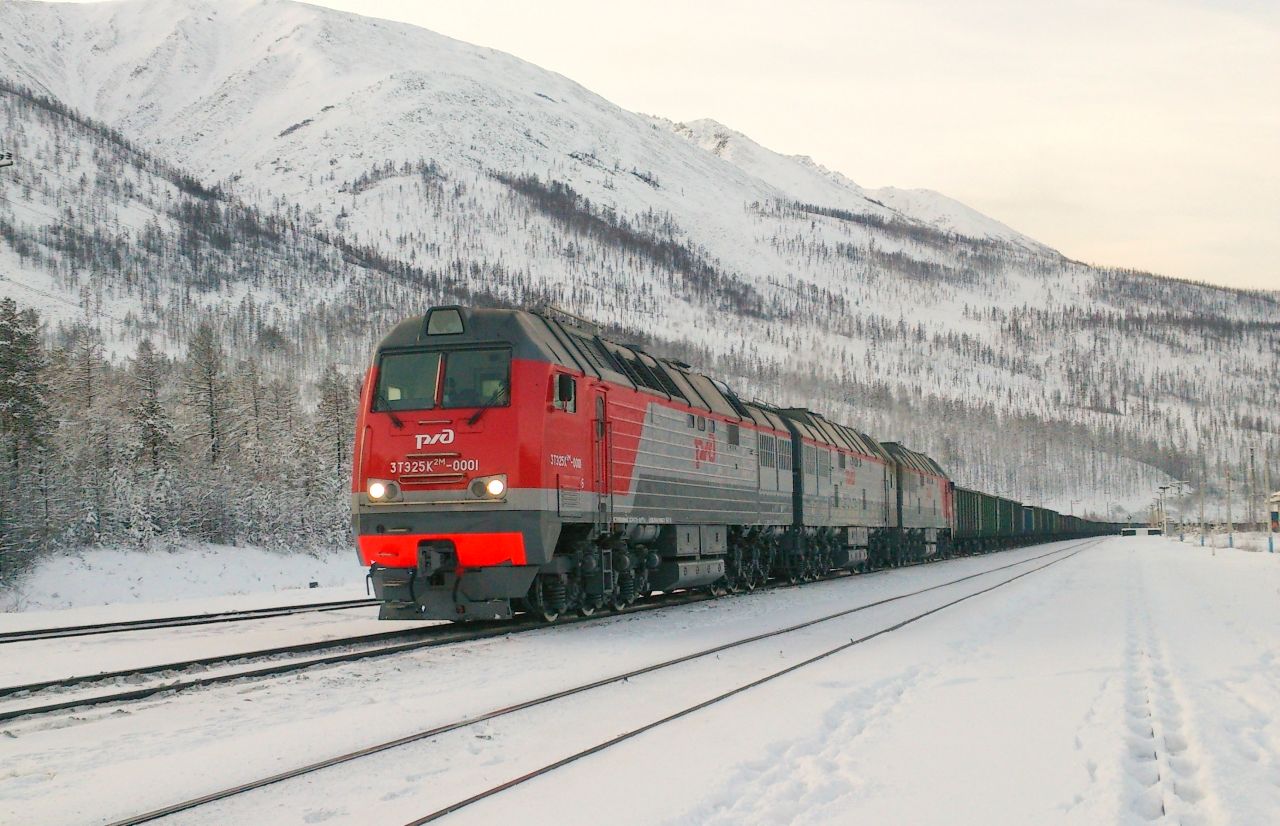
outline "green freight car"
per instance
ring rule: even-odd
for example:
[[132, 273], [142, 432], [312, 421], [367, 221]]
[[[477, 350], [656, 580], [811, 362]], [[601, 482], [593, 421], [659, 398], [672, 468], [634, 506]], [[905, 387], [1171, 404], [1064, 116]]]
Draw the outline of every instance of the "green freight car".
[[1013, 546], [1020, 543], [1025, 532], [1022, 517], [1023, 509], [1021, 504], [1009, 499], [963, 488], [955, 487], [956, 525], [953, 535], [953, 542], [957, 551], [963, 553], [979, 553]]

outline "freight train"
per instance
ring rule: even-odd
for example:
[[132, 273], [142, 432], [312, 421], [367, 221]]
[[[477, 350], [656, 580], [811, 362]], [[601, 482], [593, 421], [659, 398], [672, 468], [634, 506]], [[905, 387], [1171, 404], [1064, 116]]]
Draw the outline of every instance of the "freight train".
[[386, 619], [493, 620], [525, 611], [551, 622], [563, 614], [619, 610], [654, 591], [706, 588], [719, 593], [750, 591], [775, 578], [798, 584], [844, 570], [860, 571], [1032, 543], [1115, 532], [1117, 528], [957, 487], [934, 459], [898, 443], [882, 442], [813, 411], [741, 399], [723, 382], [679, 362], [604, 338], [591, 323], [551, 308], [535, 311], [442, 306], [398, 324], [379, 345], [360, 394], [351, 495], [358, 554]]

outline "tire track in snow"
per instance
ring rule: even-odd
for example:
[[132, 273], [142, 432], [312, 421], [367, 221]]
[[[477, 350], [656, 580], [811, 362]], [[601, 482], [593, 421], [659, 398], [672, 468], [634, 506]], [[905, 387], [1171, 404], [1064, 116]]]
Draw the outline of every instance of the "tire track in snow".
[[880, 680], [853, 693], [826, 711], [818, 735], [797, 741], [788, 740], [772, 744], [763, 758], [742, 765], [726, 785], [705, 802], [697, 822], [711, 826], [726, 826], [759, 821], [765, 811], [774, 822], [821, 822], [826, 807], [859, 790], [863, 783], [857, 770], [857, 755], [852, 746], [870, 729], [899, 710], [912, 689], [935, 674], [935, 670], [913, 666], [899, 674]]
[[1147, 607], [1145, 585], [1139, 563], [1135, 560], [1136, 582], [1130, 589], [1125, 666], [1126, 677], [1124, 770], [1128, 777], [1128, 809], [1136, 821], [1176, 823], [1182, 826], [1215, 826], [1221, 822], [1205, 803], [1206, 797], [1202, 749], [1188, 738], [1177, 689]]

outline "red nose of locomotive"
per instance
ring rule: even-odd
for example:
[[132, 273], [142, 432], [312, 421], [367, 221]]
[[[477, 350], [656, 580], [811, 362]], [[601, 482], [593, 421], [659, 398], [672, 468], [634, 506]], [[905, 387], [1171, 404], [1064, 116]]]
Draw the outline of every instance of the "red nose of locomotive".
[[515, 358], [519, 337], [486, 320], [482, 312], [443, 308], [397, 327], [382, 345], [367, 378], [362, 399], [352, 489], [354, 520], [360, 559], [369, 568], [385, 617], [421, 617], [482, 618], [511, 615], [510, 596], [523, 594], [556, 538], [548, 532], [535, 460], [523, 461], [519, 446], [540, 432], [545, 405], [535, 403], [546, 385], [546, 365]]
[[[510, 410], [471, 408], [455, 411], [373, 412], [366, 418], [357, 505], [367, 517], [358, 538], [364, 565], [415, 567], [418, 543], [427, 538], [447, 540], [455, 545], [459, 565], [524, 563], [523, 543], [519, 533], [501, 533], [501, 512], [519, 501], [521, 486], [516, 449], [518, 427]], [[447, 514], [490, 514], [480, 545], [475, 532], [457, 535], [447, 531], [457, 520]]]

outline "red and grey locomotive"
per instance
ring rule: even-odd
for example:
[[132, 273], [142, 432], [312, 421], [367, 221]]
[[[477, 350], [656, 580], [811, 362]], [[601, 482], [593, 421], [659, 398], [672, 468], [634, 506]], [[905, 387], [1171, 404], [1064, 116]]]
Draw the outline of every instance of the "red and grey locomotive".
[[738, 398], [725, 384], [674, 361], [602, 338], [589, 323], [559, 312], [440, 307], [397, 325], [379, 346], [362, 392], [356, 438], [352, 496], [357, 544], [385, 618], [490, 620], [526, 610], [549, 620], [568, 610], [587, 615], [603, 607], [621, 608], [651, 591], [703, 587], [734, 592], [753, 589], [774, 576], [801, 582], [838, 570], [897, 564], [947, 551], [952, 519], [952, 486], [941, 468], [925, 455], [873, 439], [807, 410], [778, 408]]

